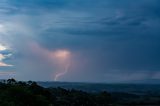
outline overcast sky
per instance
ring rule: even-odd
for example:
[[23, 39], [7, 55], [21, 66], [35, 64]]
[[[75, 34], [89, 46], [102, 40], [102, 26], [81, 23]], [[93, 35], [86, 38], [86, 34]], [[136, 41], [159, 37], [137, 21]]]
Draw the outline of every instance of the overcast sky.
[[[55, 81], [53, 80], [62, 81], [85, 82], [105, 82], [109, 83], [116, 82], [132, 82], [153, 80], [154, 81], [160, 80], [160, 5], [160, 0], [0, 0], [0, 77], [1, 79], [13, 77], [19, 80], [34, 80]], [[57, 79], [55, 79], [56, 75], [59, 75]]]

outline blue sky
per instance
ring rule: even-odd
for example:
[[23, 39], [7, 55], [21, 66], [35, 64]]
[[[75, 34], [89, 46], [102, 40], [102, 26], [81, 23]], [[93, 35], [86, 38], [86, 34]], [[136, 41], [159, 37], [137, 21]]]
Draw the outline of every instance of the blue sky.
[[[160, 34], [160, 13], [159, 0], [92, 0], [1, 0], [0, 3], [0, 79], [13, 77], [19, 80], [47, 80], [54, 81], [57, 74], [63, 74], [56, 80], [60, 81], [87, 82], [129, 82], [142, 81], [146, 82], [149, 80], [160, 80]], [[64, 55], [68, 58], [64, 59]], [[63, 58], [63, 63], [61, 60]], [[67, 67], [67, 71], [65, 71]]]

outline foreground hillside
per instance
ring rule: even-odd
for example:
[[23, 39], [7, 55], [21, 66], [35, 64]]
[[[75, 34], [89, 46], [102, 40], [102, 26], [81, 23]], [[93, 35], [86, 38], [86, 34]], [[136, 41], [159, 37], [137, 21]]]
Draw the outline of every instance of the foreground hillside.
[[28, 81], [27, 83], [25, 82], [18, 81], [20, 82], [18, 82], [13, 79], [9, 79], [9, 80], [0, 83], [0, 106], [105, 106], [111, 103], [111, 97], [109, 93], [105, 92], [104, 92], [97, 94], [90, 94], [82, 91], [72, 90], [67, 90], [60, 88], [44, 88], [36, 84], [36, 82]]
[[152, 106], [159, 106], [160, 102], [160, 95], [152, 95], [150, 94], [141, 96], [139, 95], [132, 94], [119, 92], [115, 93], [109, 93], [105, 91], [102, 92], [90, 93], [79, 90], [70, 89], [70, 90], [65, 89], [61, 88], [44, 88], [40, 86], [35, 82], [30, 81], [26, 82], [17, 81], [13, 79], [9, 79], [5, 81], [1, 81], [0, 86], [0, 106], [125, 106]]

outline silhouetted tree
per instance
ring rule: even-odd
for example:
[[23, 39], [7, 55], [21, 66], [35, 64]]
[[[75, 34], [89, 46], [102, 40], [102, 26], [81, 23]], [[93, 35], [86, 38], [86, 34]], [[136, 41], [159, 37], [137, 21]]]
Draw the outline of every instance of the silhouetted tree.
[[16, 80], [12, 78], [7, 80], [7, 84], [15, 84], [16, 82]]

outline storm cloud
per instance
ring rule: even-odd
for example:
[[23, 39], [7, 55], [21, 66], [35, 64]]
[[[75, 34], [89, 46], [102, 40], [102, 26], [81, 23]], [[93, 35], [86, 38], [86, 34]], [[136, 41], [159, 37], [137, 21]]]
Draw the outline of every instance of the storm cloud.
[[71, 64], [68, 72], [58, 80], [63, 81], [98, 82], [132, 82], [141, 80], [145, 81], [152, 80], [160, 80], [160, 41], [160, 8], [158, 4], [160, 4], [159, 0], [116, 0], [0, 0], [0, 43], [9, 47], [12, 54], [6, 61], [15, 66], [10, 69], [2, 67], [1, 72], [8, 70], [15, 70], [14, 77], [20, 80], [53, 80], [56, 74], [60, 70], [64, 70], [60, 66], [56, 64], [56, 61], [49, 55], [58, 50], [67, 50], [72, 53]]

